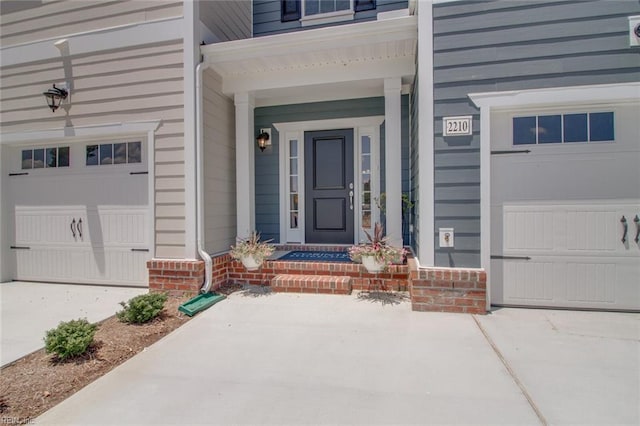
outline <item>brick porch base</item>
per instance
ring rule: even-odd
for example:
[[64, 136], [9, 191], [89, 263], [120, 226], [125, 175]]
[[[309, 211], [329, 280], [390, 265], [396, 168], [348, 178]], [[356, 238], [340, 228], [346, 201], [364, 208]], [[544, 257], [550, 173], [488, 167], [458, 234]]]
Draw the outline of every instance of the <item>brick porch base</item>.
[[[266, 261], [258, 271], [247, 271], [241, 263], [224, 254], [213, 258], [212, 283], [211, 291], [215, 290], [225, 283], [249, 284], [271, 286], [274, 291], [312, 293], [350, 294], [352, 290], [377, 290], [410, 291], [413, 311], [453, 312], [481, 314], [486, 313], [486, 273], [481, 270], [453, 269], [418, 269], [414, 260], [410, 257], [407, 265], [391, 265], [386, 272], [375, 274], [368, 273], [362, 264], [314, 262], [296, 262], [273, 260]], [[204, 280], [205, 270], [204, 261], [186, 260], [163, 260], [155, 259], [148, 262], [150, 291], [159, 291], [183, 295], [194, 295], [198, 293]]]

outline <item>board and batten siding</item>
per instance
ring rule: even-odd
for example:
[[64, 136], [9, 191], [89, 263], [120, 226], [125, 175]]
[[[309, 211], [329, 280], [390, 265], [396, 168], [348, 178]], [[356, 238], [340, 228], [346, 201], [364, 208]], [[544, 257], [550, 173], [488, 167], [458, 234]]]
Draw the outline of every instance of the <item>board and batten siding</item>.
[[[255, 135], [262, 128], [271, 127], [272, 135], [272, 146], [263, 152], [255, 150], [255, 194], [256, 228], [261, 234], [264, 239], [271, 239], [275, 242], [279, 242], [280, 233], [279, 200], [279, 156], [280, 140], [279, 133], [271, 124], [276, 123], [363, 117], [384, 115], [384, 97], [367, 98], [255, 108]], [[409, 157], [408, 96], [402, 95], [402, 102], [402, 183], [403, 191], [409, 191]], [[384, 122], [381, 127], [380, 137], [381, 165], [381, 191], [384, 191]]]
[[[156, 257], [179, 258], [184, 256], [185, 191], [184, 186], [184, 135], [183, 40], [178, 40], [55, 58], [0, 68], [1, 132], [16, 132], [54, 129], [151, 120], [161, 120], [162, 124], [155, 134], [155, 199]], [[117, 24], [137, 22], [158, 18], [162, 10], [162, 18], [182, 13], [182, 7], [173, 2], [47, 2], [38, 7], [25, 9], [2, 16], [3, 48], [10, 43], [25, 42], [52, 36], [60, 37], [83, 30], [100, 30], [102, 26], [110, 26], [117, 22], [108, 17], [118, 16]], [[42, 93], [54, 83], [66, 81], [71, 85], [71, 94], [64, 106], [53, 114], [46, 106]], [[44, 33], [38, 30], [28, 33], [23, 28], [49, 28]]]
[[248, 38], [252, 36], [252, 18], [251, 13], [252, 9], [251, 0], [207, 0], [199, 2], [200, 21], [209, 28], [219, 41], [227, 41]]
[[208, 253], [214, 254], [229, 250], [230, 246], [235, 243], [236, 233], [236, 185], [235, 140], [235, 109], [234, 102], [222, 93], [222, 78], [211, 69], [204, 72], [203, 81], [204, 85], [203, 94], [204, 144], [203, 150], [204, 156], [204, 208], [205, 248]]
[[[480, 236], [480, 144], [479, 111], [468, 98], [468, 93], [516, 90], [640, 81], [640, 50], [629, 48], [628, 16], [640, 14], [640, 2], [624, 0], [596, 1], [540, 1], [505, 0], [494, 2], [461, 1], [434, 4], [434, 77], [435, 125], [435, 232], [441, 227], [455, 227], [455, 248], [443, 250], [438, 247], [436, 237], [435, 262], [437, 266], [480, 267], [480, 240], [489, 236]], [[444, 137], [442, 133], [442, 117], [473, 115], [473, 137]]]
[[408, 8], [408, 0], [377, 0], [375, 9], [355, 13], [354, 20], [328, 24], [308, 26], [303, 28], [299, 20], [286, 22], [281, 22], [281, 0], [254, 0], [253, 7], [253, 33], [255, 37], [260, 36], [304, 30], [322, 27], [348, 24], [376, 20], [378, 13]]

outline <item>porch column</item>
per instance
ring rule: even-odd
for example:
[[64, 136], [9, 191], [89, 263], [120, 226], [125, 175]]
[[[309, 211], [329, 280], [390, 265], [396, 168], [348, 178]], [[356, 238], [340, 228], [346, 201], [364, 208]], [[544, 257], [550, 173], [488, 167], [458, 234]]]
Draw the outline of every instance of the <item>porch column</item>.
[[396, 77], [384, 79], [385, 113], [385, 176], [386, 186], [385, 190], [386, 196], [386, 234], [388, 235], [390, 244], [398, 246], [402, 245], [402, 195], [401, 176], [402, 172], [401, 161], [401, 79]]
[[254, 132], [254, 100], [251, 94], [244, 92], [235, 94], [236, 163], [236, 196], [237, 236], [245, 239], [255, 228], [255, 188], [254, 147], [255, 143]]

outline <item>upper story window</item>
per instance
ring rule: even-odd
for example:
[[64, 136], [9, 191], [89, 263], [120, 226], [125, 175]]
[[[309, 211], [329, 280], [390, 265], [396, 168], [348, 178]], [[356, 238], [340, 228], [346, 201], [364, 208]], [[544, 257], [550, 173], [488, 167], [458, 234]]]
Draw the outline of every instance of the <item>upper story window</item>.
[[23, 169], [54, 168], [59, 167], [69, 167], [69, 146], [63, 147], [54, 147], [44, 148], [28, 149], [22, 150], [21, 167]]
[[295, 21], [300, 20], [303, 26], [324, 24], [354, 19], [354, 13], [367, 10], [371, 10], [376, 8], [376, 0], [281, 0], [281, 18], [282, 22]]
[[513, 145], [561, 143], [614, 141], [614, 112], [593, 112], [591, 113], [575, 113], [544, 115], [522, 116], [513, 118]]

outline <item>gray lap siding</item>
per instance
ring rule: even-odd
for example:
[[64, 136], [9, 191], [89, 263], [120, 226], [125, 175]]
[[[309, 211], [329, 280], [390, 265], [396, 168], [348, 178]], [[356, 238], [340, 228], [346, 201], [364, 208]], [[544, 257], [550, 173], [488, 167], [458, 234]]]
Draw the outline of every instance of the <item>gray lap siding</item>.
[[[436, 266], [480, 267], [480, 238], [490, 238], [480, 234], [480, 113], [467, 96], [471, 93], [640, 81], [640, 50], [629, 47], [627, 16], [640, 14], [640, 4], [635, 1], [516, 1], [492, 2], [455, 2], [434, 4], [434, 26], [435, 194], [435, 233], [441, 227], [456, 228], [456, 248], [441, 250], [436, 237], [435, 262]], [[442, 117], [459, 115], [473, 115], [473, 136], [444, 138], [442, 134]]]

